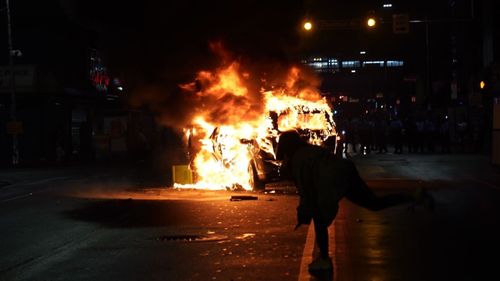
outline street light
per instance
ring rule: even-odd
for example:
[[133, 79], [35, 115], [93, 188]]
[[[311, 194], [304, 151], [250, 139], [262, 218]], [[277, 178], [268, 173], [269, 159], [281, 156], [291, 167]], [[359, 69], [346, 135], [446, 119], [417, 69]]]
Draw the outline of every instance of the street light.
[[313, 26], [311, 22], [310, 21], [306, 21], [303, 25], [304, 30], [309, 31], [311, 31]]
[[375, 18], [373, 17], [369, 17], [368, 19], [367, 17], [366, 23], [369, 28], [372, 28], [376, 26], [377, 22]]

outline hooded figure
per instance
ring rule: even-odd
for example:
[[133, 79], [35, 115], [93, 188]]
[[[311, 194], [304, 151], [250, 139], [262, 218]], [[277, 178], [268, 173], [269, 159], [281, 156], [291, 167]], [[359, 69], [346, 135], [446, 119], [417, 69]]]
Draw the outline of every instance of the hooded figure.
[[316, 234], [316, 242], [321, 254], [309, 266], [309, 271], [324, 270], [332, 270], [332, 263], [328, 251], [328, 229], [337, 215], [340, 200], [345, 197], [352, 202], [365, 208], [375, 211], [403, 203], [413, 202], [433, 204], [432, 198], [427, 192], [418, 192], [418, 197], [408, 194], [393, 194], [380, 197], [373, 192], [360, 177], [354, 164], [349, 160], [336, 157], [331, 151], [321, 147], [309, 144], [303, 140], [295, 130], [280, 134], [276, 155], [278, 160], [283, 160], [283, 172], [288, 174], [294, 181], [300, 197], [300, 202], [297, 208], [297, 228], [302, 224], [309, 224], [313, 220]]
[[330, 151], [318, 146], [311, 145], [302, 140], [298, 133], [291, 131], [283, 133], [280, 137], [277, 152], [277, 158], [284, 161], [283, 168], [293, 179], [300, 196], [300, 203], [297, 209], [298, 213], [298, 226], [301, 224], [309, 224], [314, 215], [321, 216], [323, 222], [330, 226], [338, 211], [338, 202], [344, 197], [348, 185], [346, 173], [350, 172], [349, 161], [342, 159], [337, 159]]

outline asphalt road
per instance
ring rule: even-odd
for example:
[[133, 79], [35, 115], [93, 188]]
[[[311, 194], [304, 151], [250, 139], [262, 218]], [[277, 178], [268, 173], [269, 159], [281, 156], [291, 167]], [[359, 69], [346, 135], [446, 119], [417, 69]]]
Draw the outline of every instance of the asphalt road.
[[[293, 231], [298, 198], [290, 188], [268, 186], [274, 193], [246, 193], [175, 190], [160, 186], [146, 186], [136, 183], [127, 172], [87, 168], [5, 170], [0, 172], [0, 180], [8, 183], [0, 187], [0, 280], [316, 280], [305, 271], [314, 251], [313, 232], [305, 226]], [[500, 190], [498, 169], [489, 165], [487, 157], [476, 155], [433, 156], [429, 155], [372, 155], [354, 157], [362, 175], [378, 193], [412, 191], [417, 187], [427, 187], [436, 198], [437, 204], [433, 212], [421, 205], [396, 207], [378, 212], [369, 212], [344, 200], [335, 223], [330, 230], [331, 250], [335, 269], [332, 275], [321, 276], [327, 280], [498, 280], [500, 275], [496, 270], [500, 231]], [[257, 200], [229, 201], [235, 194], [256, 196]]]
[[163, 188], [136, 188], [132, 185], [113, 186], [109, 184], [93, 183], [87, 179], [73, 180], [55, 178], [49, 182], [32, 185], [33, 190], [24, 184], [16, 186], [27, 193], [4, 198], [1, 206], [0, 229], [2, 254], [0, 260], [0, 280], [267, 280], [272, 272], [271, 280], [296, 280], [307, 229], [293, 231], [297, 196], [253, 194], [257, 200], [230, 201], [231, 196], [247, 196], [249, 193], [189, 191], [180, 191]]

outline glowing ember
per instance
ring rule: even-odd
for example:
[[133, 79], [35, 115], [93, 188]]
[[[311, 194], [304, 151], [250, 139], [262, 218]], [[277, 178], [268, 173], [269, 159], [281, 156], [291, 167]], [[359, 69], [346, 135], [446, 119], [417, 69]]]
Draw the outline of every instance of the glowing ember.
[[174, 183], [175, 188], [224, 189], [240, 189], [251, 190], [259, 179], [257, 177], [263, 161], [276, 165], [275, 152], [276, 139], [280, 131], [296, 129], [304, 133], [311, 143], [321, 144], [328, 138], [336, 135], [331, 109], [324, 98], [322, 98], [317, 90], [309, 88], [300, 89], [297, 85], [301, 75], [299, 68], [291, 68], [283, 87], [252, 92], [248, 86], [251, 76], [247, 73], [241, 73], [239, 63], [233, 62], [232, 64], [215, 72], [202, 71], [198, 74], [196, 82], [179, 86], [187, 93], [194, 96], [199, 106], [193, 109], [196, 113], [191, 127], [184, 130], [187, 143], [196, 150], [190, 166], [195, 175], [195, 183], [184, 185]]

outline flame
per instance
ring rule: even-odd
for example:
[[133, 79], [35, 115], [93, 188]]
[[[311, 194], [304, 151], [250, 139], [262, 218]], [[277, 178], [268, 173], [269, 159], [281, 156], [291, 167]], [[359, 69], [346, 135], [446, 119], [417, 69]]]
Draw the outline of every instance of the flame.
[[228, 68], [221, 70], [215, 77], [212, 73], [205, 71], [200, 72], [200, 76], [199, 79], [206, 82], [217, 81], [217, 83], [213, 83], [204, 91], [198, 93], [201, 95], [214, 95], [219, 96], [223, 95], [227, 93], [231, 93], [236, 96], [245, 96], [248, 92], [246, 87], [243, 85], [241, 77], [245, 78], [245, 75], [238, 73], [239, 65], [238, 63], [234, 62]]
[[[293, 129], [308, 130], [310, 143], [320, 144], [329, 136], [336, 134], [331, 109], [326, 101], [315, 87], [301, 87], [304, 82], [300, 69], [296, 67], [291, 68], [283, 86], [265, 90], [262, 85], [260, 91], [250, 92], [248, 85], [251, 77], [250, 73], [242, 71], [239, 63], [233, 62], [227, 66], [214, 71], [200, 71], [195, 82], [179, 86], [188, 94], [194, 95], [199, 104], [193, 109], [196, 113], [192, 121], [192, 127], [184, 129], [186, 139], [196, 142], [200, 147], [190, 164], [195, 176], [195, 184], [173, 184], [177, 188], [224, 189], [240, 189], [251, 190], [253, 180], [252, 157], [259, 149], [275, 160], [274, 144], [279, 132]], [[270, 112], [276, 113], [274, 121]]]

